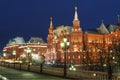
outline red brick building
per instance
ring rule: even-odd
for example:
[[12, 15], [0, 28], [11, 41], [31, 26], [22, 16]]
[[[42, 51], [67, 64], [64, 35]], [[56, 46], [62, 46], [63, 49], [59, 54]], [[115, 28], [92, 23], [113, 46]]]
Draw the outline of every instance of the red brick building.
[[60, 46], [60, 44], [63, 38], [65, 37], [69, 40], [70, 44], [70, 45], [66, 52], [67, 62], [69, 64], [73, 63], [74, 64], [81, 65], [79, 64], [84, 64], [88, 63], [89, 64], [94, 63], [98, 63], [101, 55], [105, 58], [108, 52], [109, 52], [109, 48], [112, 47], [113, 49], [114, 45], [116, 45], [120, 44], [120, 20], [118, 17], [118, 21], [117, 25], [111, 25], [105, 26], [103, 22], [101, 23], [100, 27], [94, 30], [89, 30], [85, 32], [82, 29], [80, 25], [80, 21], [78, 17], [77, 8], [78, 7], [75, 7], [75, 11], [72, 28], [71, 26], [60, 26], [55, 29], [54, 29], [52, 21], [52, 17], [50, 20], [50, 27], [48, 31], [49, 31], [47, 38], [47, 44], [42, 41], [41, 38], [31, 38], [28, 42], [22, 41], [23, 42], [18, 42], [14, 39], [12, 40], [12, 44], [8, 44], [4, 47], [3, 51], [5, 55], [3, 56], [7, 59], [12, 59], [14, 58], [12, 54], [13, 50], [17, 51], [16, 52], [16, 59], [19, 60], [21, 55], [24, 54], [27, 56], [27, 54], [25, 50], [28, 46], [29, 47], [32, 49], [32, 53], [38, 54], [40, 55], [44, 55], [45, 57], [45, 61], [47, 61], [54, 62], [52, 61], [63, 62], [64, 60], [64, 53]]
[[[101, 51], [102, 55], [106, 54], [107, 51], [108, 53], [108, 49], [111, 45], [115, 44], [119, 44], [120, 42], [120, 19], [118, 19], [118, 24], [116, 25], [111, 25], [105, 26], [103, 22], [101, 23], [100, 27], [94, 30], [89, 30], [85, 32], [84, 33], [80, 25], [80, 21], [78, 17], [77, 11], [77, 7], [75, 7], [75, 13], [73, 21], [73, 25], [72, 27], [68, 26], [60, 26], [55, 29], [53, 28], [52, 17], [50, 21], [50, 25], [49, 32], [47, 37], [48, 49], [47, 47], [48, 51], [46, 54], [47, 55], [49, 55], [48, 59], [46, 59], [50, 61], [57, 60], [63, 63], [64, 59], [64, 53], [60, 46], [60, 43], [64, 37], [68, 37], [66, 38], [70, 41], [70, 45], [68, 50], [67, 48], [67, 63], [71, 63], [78, 64], [78, 65], [86, 62], [83, 61], [85, 61], [88, 59], [88, 61], [89, 65], [92, 62], [97, 63], [100, 57], [100, 53]], [[89, 57], [86, 56], [89, 55]]]
[[[22, 37], [18, 37], [14, 38], [8, 42], [8, 44], [4, 47], [3, 51], [4, 55], [3, 54], [5, 60], [6, 59], [12, 59], [16, 58], [16, 60], [20, 61], [21, 59], [21, 57], [25, 57], [27, 62], [28, 58], [28, 54], [27, 51], [26, 51], [28, 47], [31, 49], [31, 56], [32, 54], [36, 54], [40, 56], [41, 56], [45, 54], [47, 50], [47, 44], [41, 39], [43, 38], [35, 37], [31, 37], [31, 39], [27, 42], [26, 43]], [[14, 58], [13, 51], [17, 52], [16, 53], [15, 57]]]

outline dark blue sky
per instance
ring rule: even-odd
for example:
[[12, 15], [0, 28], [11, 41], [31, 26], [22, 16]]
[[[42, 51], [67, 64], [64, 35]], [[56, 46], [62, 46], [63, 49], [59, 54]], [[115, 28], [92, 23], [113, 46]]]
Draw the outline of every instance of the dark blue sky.
[[99, 26], [101, 22], [102, 18], [103, 19], [105, 24], [116, 24], [117, 22], [117, 15], [120, 14], [120, 0], [0, 0], [0, 48], [2, 49], [6, 44], [9, 40], [17, 36], [23, 37], [26, 40], [28, 40], [31, 36], [36, 37], [42, 37], [46, 42], [47, 33], [48, 35], [49, 21], [51, 16], [53, 17], [53, 21], [54, 27], [62, 25], [67, 25], [72, 26], [72, 23], [74, 15], [74, 7], [77, 6], [78, 8], [78, 15], [81, 23], [81, 27], [84, 29], [95, 28]]

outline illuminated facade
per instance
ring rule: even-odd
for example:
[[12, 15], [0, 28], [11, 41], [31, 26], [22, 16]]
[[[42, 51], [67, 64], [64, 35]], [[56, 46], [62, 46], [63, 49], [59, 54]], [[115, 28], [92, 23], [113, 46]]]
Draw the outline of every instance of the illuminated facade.
[[49, 55], [49, 59], [48, 60], [50, 61], [63, 62], [64, 58], [64, 53], [60, 46], [60, 43], [64, 37], [67, 37], [70, 42], [70, 46], [68, 50], [67, 51], [67, 63], [70, 64], [75, 64], [79, 65], [80, 64], [87, 63], [89, 64], [93, 62], [93, 63], [97, 63], [100, 57], [100, 55], [106, 55], [107, 51], [108, 53], [108, 48], [114, 44], [119, 44], [120, 42], [120, 20], [118, 17], [118, 24], [116, 25], [110, 25], [106, 27], [103, 22], [101, 23], [100, 27], [93, 31], [92, 30], [84, 32], [80, 26], [80, 21], [78, 17], [77, 11], [77, 7], [75, 7], [75, 13], [73, 22], [73, 26], [72, 27], [68, 26], [60, 26], [55, 29], [53, 27], [52, 19], [51, 17], [50, 23], [49, 34], [48, 32], [47, 40], [48, 46], [46, 55]]
[[[4, 57], [8, 59], [13, 59], [13, 57], [12, 53], [14, 49], [16, 52], [16, 60], [20, 60], [21, 56], [28, 56], [27, 52], [24, 50], [28, 47], [29, 47], [33, 50], [32, 51], [31, 53], [35, 54], [44, 55], [45, 59], [45, 61], [60, 63], [64, 61], [64, 53], [60, 46], [60, 44], [63, 38], [65, 37], [69, 40], [70, 44], [70, 45], [66, 52], [67, 62], [69, 64], [75, 64], [77, 65], [89, 63], [88, 64], [94, 63], [98, 63], [101, 55], [104, 57], [105, 57], [108, 52], [109, 48], [110, 47], [114, 47], [111, 45], [115, 45], [120, 44], [120, 20], [118, 15], [118, 23], [117, 25], [113, 25], [105, 26], [103, 22], [101, 23], [100, 27], [93, 31], [89, 30], [90, 31], [83, 32], [83, 31], [80, 25], [80, 21], [78, 17], [77, 8], [76, 6], [75, 8], [75, 13], [73, 21], [73, 26], [60, 26], [55, 29], [54, 29], [52, 21], [52, 17], [50, 20], [50, 27], [48, 31], [49, 31], [47, 38], [47, 44], [40, 38], [32, 38], [27, 42], [24, 41], [23, 38], [19, 38], [19, 37], [9, 41], [9, 43], [5, 46], [3, 50], [4, 54]], [[18, 40], [18, 41], [16, 40], [17, 38]]]
[[37, 55], [41, 56], [45, 54], [47, 50], [47, 44], [41, 39], [43, 38], [35, 37], [31, 37], [31, 39], [27, 42], [25, 43], [24, 39], [21, 37], [17, 37], [13, 39], [9, 41], [9, 42], [6, 46], [6, 48], [5, 46], [3, 50], [4, 56], [3, 54], [4, 58], [9, 59], [14, 59], [13, 54], [12, 55], [13, 51], [16, 51], [16, 55], [15, 56], [16, 60], [20, 61], [22, 57], [23, 58], [26, 58], [26, 62], [28, 60], [27, 57], [28, 59], [28, 54], [26, 50], [28, 47], [31, 49], [31, 55], [37, 54]]

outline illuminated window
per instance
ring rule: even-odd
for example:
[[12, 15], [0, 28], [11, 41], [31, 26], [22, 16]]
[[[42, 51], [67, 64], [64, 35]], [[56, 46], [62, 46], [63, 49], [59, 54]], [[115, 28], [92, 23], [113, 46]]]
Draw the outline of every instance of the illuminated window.
[[73, 58], [74, 60], [74, 56], [73, 54]]
[[77, 31], [77, 29], [74, 30]]
[[61, 57], [64, 59], [64, 56]]
[[87, 41], [90, 43], [93, 41], [91, 40]]
[[80, 52], [82, 52], [82, 49], [80, 49]]
[[85, 59], [86, 59], [85, 55], [84, 58]]
[[90, 52], [92, 52], [91, 48], [89, 51]]
[[95, 48], [93, 48], [93, 52], [95, 52]]
[[77, 45], [74, 45], [74, 50], [75, 52], [79, 50], [78, 49]]
[[80, 56], [77, 57], [80, 59]]
[[67, 58], [70, 59], [70, 56]]

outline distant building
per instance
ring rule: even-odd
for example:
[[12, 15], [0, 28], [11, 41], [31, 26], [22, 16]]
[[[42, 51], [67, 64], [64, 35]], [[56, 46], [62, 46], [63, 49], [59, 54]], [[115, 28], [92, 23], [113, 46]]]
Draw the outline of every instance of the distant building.
[[26, 57], [27, 59], [28, 53], [26, 51], [28, 47], [31, 49], [31, 54], [45, 55], [44, 54], [46, 53], [47, 49], [47, 45], [43, 40], [42, 38], [36, 37], [31, 37], [29, 41], [25, 42], [23, 38], [21, 37], [15, 37], [17, 38], [13, 38], [12, 40], [9, 40], [8, 44], [4, 47], [3, 51], [6, 59], [14, 59], [14, 55], [12, 54], [14, 50], [15, 52], [16, 50], [16, 60], [20, 60], [20, 57], [23, 55], [27, 56]]

